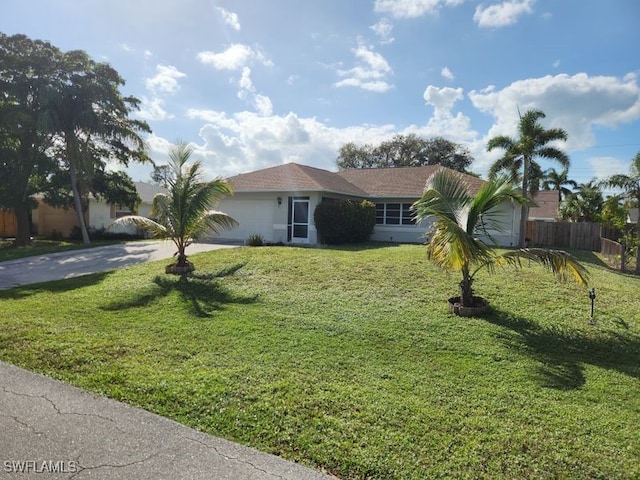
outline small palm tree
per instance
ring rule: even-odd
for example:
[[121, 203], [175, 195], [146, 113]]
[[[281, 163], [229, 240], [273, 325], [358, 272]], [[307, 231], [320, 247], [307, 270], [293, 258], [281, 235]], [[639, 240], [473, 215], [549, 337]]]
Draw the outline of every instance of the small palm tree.
[[586, 269], [569, 254], [563, 251], [532, 248], [513, 250], [501, 255], [477, 236], [482, 234], [495, 244], [489, 231], [504, 231], [498, 208], [503, 202], [512, 201], [522, 204], [528, 201], [507, 177], [498, 177], [485, 183], [474, 197], [469, 195], [460, 177], [454, 172], [441, 170], [431, 178], [423, 195], [413, 206], [418, 222], [431, 217], [433, 221], [427, 248], [427, 257], [438, 266], [448, 270], [459, 271], [463, 277], [460, 283], [460, 304], [464, 307], [472, 307], [476, 304], [472, 287], [476, 273], [485, 267], [492, 271], [497, 266], [503, 264], [520, 267], [523, 259], [539, 263], [563, 278], [569, 274], [574, 277], [579, 284], [586, 284], [588, 276]]
[[554, 168], [550, 168], [543, 173], [542, 186], [543, 190], [553, 190], [558, 192], [558, 200], [561, 201], [573, 193], [567, 186], [569, 186], [575, 189], [579, 187], [575, 181], [568, 178], [568, 169], [563, 169], [562, 172], [557, 172]]
[[233, 193], [229, 184], [220, 177], [208, 182], [202, 180], [202, 165], [199, 161], [187, 163], [193, 151], [188, 145], [181, 143], [169, 151], [171, 174], [168, 179], [168, 194], [156, 194], [153, 200], [151, 215], [155, 220], [140, 216], [124, 216], [110, 225], [133, 225], [146, 230], [158, 238], [170, 238], [177, 247], [175, 267], [186, 270], [193, 270], [193, 265], [187, 260], [186, 249], [192, 242], [204, 233], [218, 233], [222, 230], [236, 226], [238, 222], [225, 213], [212, 209], [221, 199]]

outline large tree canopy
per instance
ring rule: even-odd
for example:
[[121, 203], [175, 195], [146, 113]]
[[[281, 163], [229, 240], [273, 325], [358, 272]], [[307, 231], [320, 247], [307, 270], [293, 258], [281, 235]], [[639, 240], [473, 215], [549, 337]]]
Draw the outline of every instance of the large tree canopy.
[[38, 40], [34, 41], [23, 35], [8, 36], [0, 32], [0, 208], [11, 209], [16, 213], [18, 230], [16, 241], [17, 245], [24, 245], [30, 242], [30, 224], [29, 213], [34, 204], [33, 195], [42, 189], [48, 173], [54, 164], [46, 154], [52, 143], [52, 134], [43, 128], [45, 111], [44, 92], [51, 84], [57, 82], [59, 74], [58, 64], [62, 56], [62, 52], [48, 43]]
[[[63, 52], [46, 42], [30, 39], [24, 35], [8, 36], [0, 33], [0, 159], [0, 207], [14, 209], [18, 218], [18, 245], [30, 242], [29, 211], [33, 206], [35, 193], [47, 193], [50, 199], [62, 197], [64, 193], [51, 190], [58, 186], [62, 190], [71, 190], [85, 243], [90, 243], [83, 214], [83, 202], [95, 187], [96, 178], [104, 174], [107, 161], [114, 160], [125, 165], [132, 161], [147, 161], [141, 133], [150, 132], [148, 124], [128, 117], [139, 105], [138, 99], [123, 96], [118, 89], [125, 83], [117, 72], [106, 63], [95, 62], [83, 51]], [[119, 182], [126, 189], [130, 186]], [[118, 184], [111, 182], [112, 188]]]
[[336, 162], [339, 169], [360, 168], [374, 168], [407, 167], [430, 165], [441, 165], [457, 171], [468, 173], [467, 169], [474, 160], [468, 150], [460, 145], [440, 137], [425, 139], [414, 134], [402, 135], [398, 134], [389, 140], [383, 142], [377, 146], [367, 144], [359, 146], [351, 142], [342, 146]]

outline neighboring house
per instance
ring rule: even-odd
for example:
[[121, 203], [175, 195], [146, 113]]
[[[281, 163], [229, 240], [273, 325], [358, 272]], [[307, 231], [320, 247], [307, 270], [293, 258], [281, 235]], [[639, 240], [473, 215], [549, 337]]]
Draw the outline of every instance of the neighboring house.
[[628, 216], [627, 223], [632, 223], [636, 224], [638, 223], [639, 215], [639, 209], [637, 208], [630, 208], [628, 211]]
[[[428, 222], [418, 225], [414, 222], [411, 208], [412, 204], [422, 196], [428, 178], [443, 167], [432, 166], [396, 168], [352, 169], [334, 172], [293, 163], [280, 165], [227, 178], [235, 193], [221, 201], [218, 208], [238, 221], [240, 226], [217, 235], [220, 239], [242, 241], [254, 234], [259, 234], [267, 242], [318, 244], [319, 238], [313, 220], [315, 208], [323, 199], [366, 199], [376, 204], [376, 224], [371, 240], [416, 243], [425, 241], [423, 237], [428, 228]], [[509, 203], [501, 208], [506, 232], [489, 232], [502, 246], [517, 245], [517, 224], [520, 212]], [[470, 193], [474, 195], [484, 182], [480, 179], [466, 174], [460, 174]]]
[[528, 220], [546, 221], [549, 222], [556, 221], [558, 217], [558, 211], [560, 204], [558, 191], [552, 191], [540, 191], [535, 194], [533, 198], [534, 204], [529, 209]]
[[[73, 228], [78, 224], [75, 208], [65, 209], [51, 207], [38, 198], [38, 207], [32, 211], [32, 222], [39, 236], [50, 236], [56, 232], [68, 238]], [[90, 197], [86, 216], [89, 229], [98, 230], [106, 228], [116, 219], [132, 213], [130, 210]], [[138, 209], [138, 215], [149, 216], [151, 210], [153, 198], [157, 193], [166, 193], [167, 189], [149, 183], [141, 182], [134, 182], [141, 200]], [[115, 233], [128, 233], [133, 234], [137, 233], [135, 227], [123, 227], [119, 226], [110, 230]]]

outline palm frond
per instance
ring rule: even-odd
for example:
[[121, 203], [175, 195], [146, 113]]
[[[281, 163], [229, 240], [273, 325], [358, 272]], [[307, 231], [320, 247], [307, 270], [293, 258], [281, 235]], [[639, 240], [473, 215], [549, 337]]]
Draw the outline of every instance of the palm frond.
[[107, 230], [117, 226], [124, 226], [122, 227], [133, 226], [143, 229], [147, 231], [157, 238], [163, 238], [167, 237], [167, 229], [159, 223], [153, 220], [143, 216], [129, 215], [117, 219], [108, 226]]
[[585, 267], [577, 261], [578, 260], [566, 251], [535, 248], [527, 248], [510, 251], [495, 258], [492, 265], [487, 265], [490, 269], [497, 265], [506, 264], [521, 269], [523, 260], [532, 261], [541, 265], [563, 280], [571, 277], [580, 285], [588, 285], [589, 274]]

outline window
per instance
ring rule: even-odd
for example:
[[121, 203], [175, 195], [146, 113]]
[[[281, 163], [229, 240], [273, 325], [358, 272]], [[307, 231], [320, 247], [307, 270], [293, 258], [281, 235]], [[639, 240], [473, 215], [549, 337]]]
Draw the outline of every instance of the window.
[[415, 225], [415, 221], [411, 209], [412, 203], [376, 203], [376, 224], [381, 225]]

